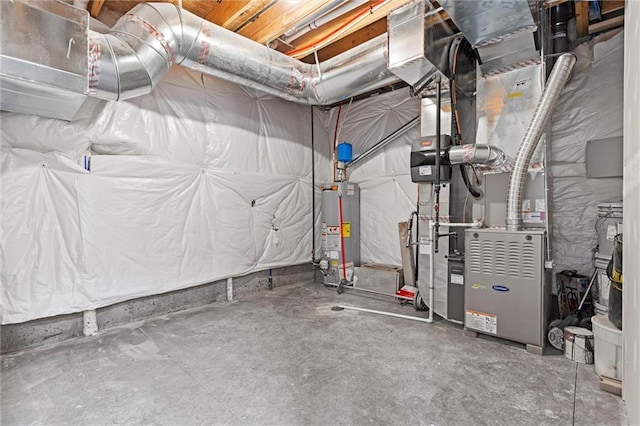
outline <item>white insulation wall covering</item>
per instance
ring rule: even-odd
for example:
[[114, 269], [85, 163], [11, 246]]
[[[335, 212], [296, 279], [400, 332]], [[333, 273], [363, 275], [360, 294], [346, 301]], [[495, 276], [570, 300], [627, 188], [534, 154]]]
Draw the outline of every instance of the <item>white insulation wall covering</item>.
[[[265, 269], [311, 261], [311, 109], [180, 68], [174, 67], [152, 94], [120, 103], [109, 103], [90, 120], [71, 123], [32, 116], [3, 113], [0, 117], [2, 148], [1, 166], [2, 188], [2, 324], [92, 309], [137, 297], [161, 293]], [[323, 181], [329, 179], [329, 153], [316, 156], [316, 169]], [[314, 126], [316, 143], [329, 144], [325, 126]], [[92, 149], [91, 173], [78, 165], [83, 153]], [[316, 122], [323, 122], [325, 113], [316, 109]]]
[[[361, 188], [361, 262], [366, 263], [376, 263], [402, 265], [398, 232], [398, 223], [407, 220], [411, 212], [416, 209], [417, 185], [411, 182], [409, 160], [412, 141], [419, 137], [419, 125], [417, 125], [381, 151], [354, 167], [349, 174], [349, 180], [359, 184]], [[419, 115], [419, 99], [410, 97], [407, 88], [353, 103], [350, 108], [346, 103], [342, 106], [341, 118], [342, 126], [337, 140], [353, 143], [353, 153], [355, 157], [412, 119]], [[337, 108], [333, 108], [328, 121], [329, 134], [333, 135], [337, 116]], [[450, 113], [443, 112], [442, 132], [448, 134], [450, 127]], [[429, 125], [435, 135], [435, 106], [433, 106], [432, 116]]]
[[616, 35], [608, 34], [579, 46], [574, 52], [578, 58], [572, 77], [563, 92], [553, 114], [551, 152], [552, 196], [553, 254], [556, 271], [575, 269], [584, 274], [593, 272], [592, 251], [597, 245], [595, 226], [598, 202], [620, 202], [622, 198], [622, 178], [586, 179], [585, 155], [587, 141], [623, 135], [623, 33], [619, 31]]
[[[419, 124], [397, 139], [380, 152], [354, 167], [349, 173], [348, 180], [360, 184], [361, 193], [361, 262], [366, 263], [377, 263], [401, 265], [400, 247], [398, 233], [398, 222], [406, 221], [416, 205], [417, 186], [410, 181], [409, 156], [412, 139], [419, 136]], [[345, 103], [342, 108], [340, 119], [342, 123], [337, 142], [345, 141], [352, 144], [354, 158], [419, 114], [419, 100], [410, 98], [407, 88], [396, 91], [353, 103], [350, 107]], [[329, 133], [333, 136], [337, 115], [337, 108], [332, 108], [328, 121]]]

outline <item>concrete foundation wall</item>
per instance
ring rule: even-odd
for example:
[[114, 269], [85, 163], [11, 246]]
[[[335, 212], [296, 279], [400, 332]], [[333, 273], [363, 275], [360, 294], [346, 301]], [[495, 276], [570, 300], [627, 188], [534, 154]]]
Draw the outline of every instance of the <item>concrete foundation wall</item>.
[[[101, 308], [96, 311], [98, 329], [104, 329], [207, 304], [226, 300], [227, 280], [219, 280], [211, 283], [172, 292], [135, 299]], [[66, 340], [83, 334], [83, 312], [46, 318], [27, 322], [0, 326], [0, 353], [13, 352], [32, 347]], [[244, 276], [233, 278], [233, 300], [240, 300], [247, 294], [269, 290], [269, 271], [261, 271]], [[277, 287], [314, 280], [314, 271], [310, 263], [271, 270], [273, 287]]]

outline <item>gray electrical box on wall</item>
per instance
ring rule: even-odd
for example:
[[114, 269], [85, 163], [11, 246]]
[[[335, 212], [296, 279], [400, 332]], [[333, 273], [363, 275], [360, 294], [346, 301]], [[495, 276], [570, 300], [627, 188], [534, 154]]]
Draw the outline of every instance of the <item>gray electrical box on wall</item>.
[[586, 150], [586, 172], [587, 178], [598, 178], [619, 177], [623, 176], [623, 137], [614, 137], [603, 139], [587, 141]]

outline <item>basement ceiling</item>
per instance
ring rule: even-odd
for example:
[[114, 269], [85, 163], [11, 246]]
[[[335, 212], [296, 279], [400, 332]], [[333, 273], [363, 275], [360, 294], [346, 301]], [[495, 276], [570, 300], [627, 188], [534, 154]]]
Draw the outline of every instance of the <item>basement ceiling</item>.
[[[218, 25], [308, 63], [315, 62], [314, 50], [320, 61], [324, 61], [386, 32], [388, 13], [412, 0], [154, 0], [174, 3], [195, 14]], [[622, 26], [625, 0], [609, 0], [602, 3], [602, 19], [591, 22], [589, 18], [589, 2], [574, 0], [577, 37], [583, 37]], [[91, 0], [88, 7], [92, 16], [111, 26], [118, 17], [126, 13], [143, 0]], [[455, 32], [459, 31], [444, 10], [439, 12], [441, 16]], [[545, 8], [573, 0], [544, 0]], [[302, 34], [292, 40], [287, 31], [305, 29]], [[328, 10], [332, 18], [318, 18]], [[321, 19], [318, 25], [307, 26], [315, 19]], [[439, 8], [438, 0], [430, 0], [435, 8]]]
[[[180, 4], [185, 9], [207, 20], [281, 52], [310, 63], [315, 61], [314, 50], [317, 51], [318, 61], [324, 61], [386, 32], [388, 13], [412, 0], [345, 0], [341, 1], [331, 0], [181, 0], [159, 0]], [[107, 15], [123, 15], [143, 0], [94, 0], [88, 4], [92, 16], [112, 25]], [[324, 11], [330, 11], [332, 16], [321, 18], [326, 21], [311, 30], [308, 20], [319, 17]], [[290, 35], [284, 33], [306, 27], [305, 32], [292, 40]], [[440, 12], [444, 19], [448, 18], [445, 13]]]

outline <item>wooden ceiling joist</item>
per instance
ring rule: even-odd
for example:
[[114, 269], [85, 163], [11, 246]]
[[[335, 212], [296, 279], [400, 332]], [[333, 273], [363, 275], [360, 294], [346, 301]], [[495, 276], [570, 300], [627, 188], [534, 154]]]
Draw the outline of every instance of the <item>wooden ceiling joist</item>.
[[[317, 51], [319, 61], [321, 62], [336, 56], [361, 44], [369, 40], [387, 32], [387, 20], [386, 17], [356, 31], [352, 34], [337, 41]], [[314, 63], [315, 59], [313, 54], [302, 59], [303, 62]]]
[[223, 0], [222, 1], [214, 3], [213, 8], [204, 18], [207, 20], [224, 27], [237, 18], [248, 9], [250, 2], [249, 0], [244, 1], [240, 0], [237, 1]]
[[91, 2], [90, 9], [90, 15], [95, 18], [98, 16], [104, 4], [105, 0], [94, 0]]
[[[262, 44], [278, 39], [287, 31], [299, 25], [307, 18], [328, 5], [333, 0], [153, 0], [181, 4], [183, 8], [211, 22]], [[296, 39], [288, 45], [281, 42], [277, 49], [294, 57], [309, 61], [315, 49], [321, 61], [332, 57], [386, 32], [386, 17], [389, 12], [401, 6], [411, 0], [370, 0], [360, 6], [307, 33]], [[108, 9], [119, 14], [125, 14], [143, 0], [93, 0], [89, 6], [92, 16], [97, 16], [101, 10]]]
[[[342, 17], [326, 24], [313, 31], [306, 34], [295, 41], [296, 48], [288, 52], [293, 56], [299, 58], [307, 56], [315, 48], [319, 50], [326, 46], [352, 34], [357, 31], [381, 19], [385, 18], [390, 11], [408, 2], [410, 0], [388, 0], [384, 2], [376, 1], [371, 1], [359, 8], [355, 9]], [[375, 10], [371, 10], [375, 5]]]
[[280, 36], [286, 31], [294, 26], [299, 22], [317, 11], [326, 5], [329, 0], [324, 0], [306, 1], [302, 2], [293, 0], [280, 0], [275, 6], [271, 8], [249, 25], [238, 32], [240, 34], [260, 43], [264, 43]]
[[232, 31], [236, 31], [240, 27], [248, 22], [258, 14], [273, 3], [273, 0], [251, 0], [244, 3], [242, 8], [219, 25], [220, 25]]

